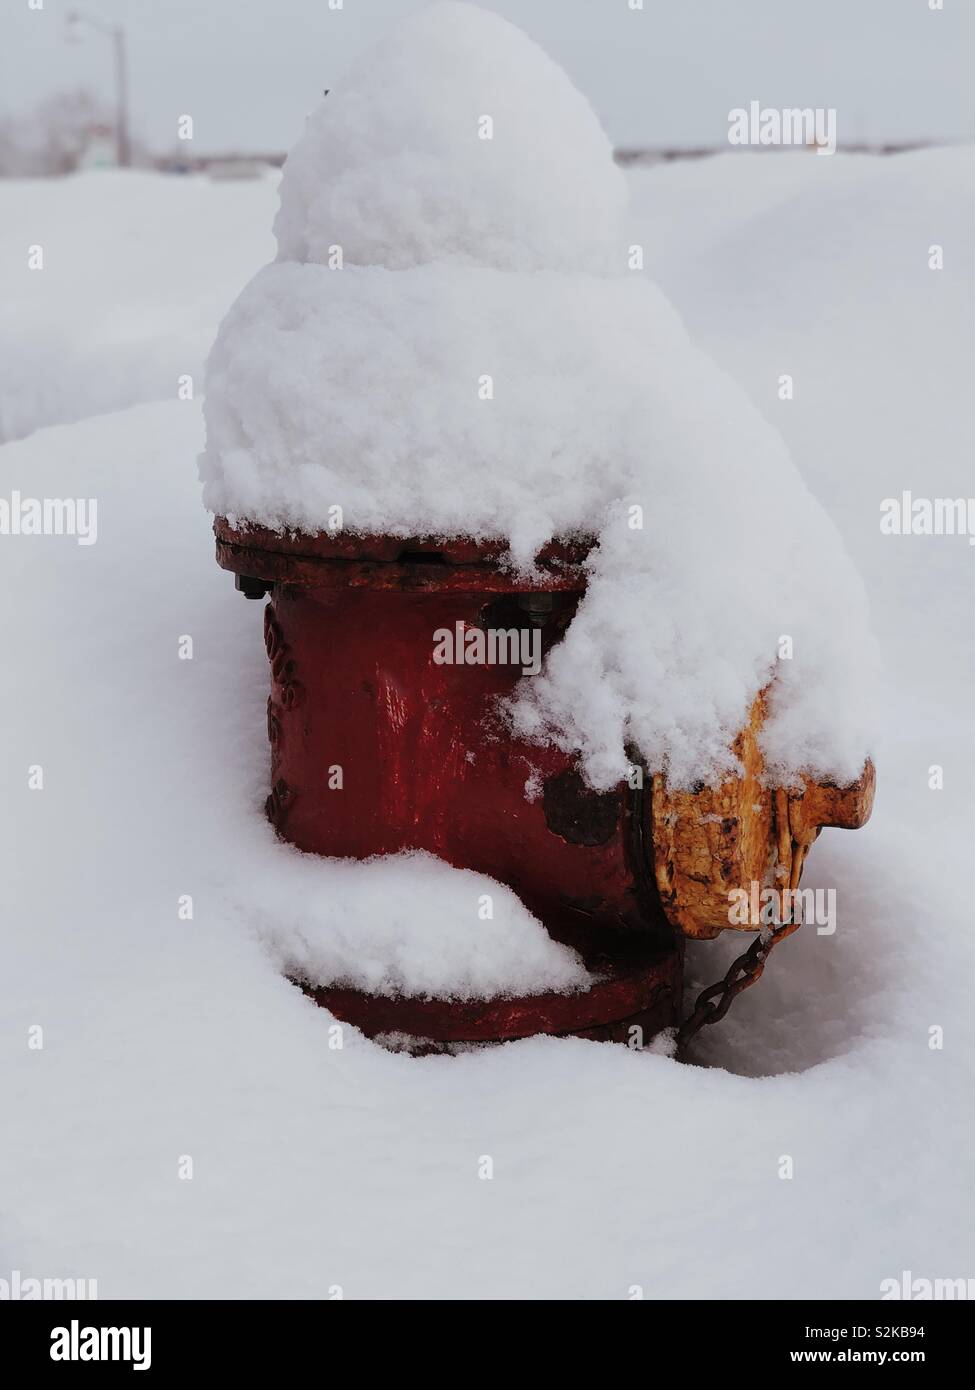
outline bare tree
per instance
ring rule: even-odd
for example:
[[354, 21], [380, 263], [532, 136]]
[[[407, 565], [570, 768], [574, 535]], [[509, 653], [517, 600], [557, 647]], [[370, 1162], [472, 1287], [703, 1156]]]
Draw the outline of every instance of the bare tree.
[[54, 93], [24, 115], [0, 117], [0, 176], [50, 176], [69, 173], [76, 169], [94, 135], [101, 131], [114, 132], [113, 111], [101, 100], [86, 89]]

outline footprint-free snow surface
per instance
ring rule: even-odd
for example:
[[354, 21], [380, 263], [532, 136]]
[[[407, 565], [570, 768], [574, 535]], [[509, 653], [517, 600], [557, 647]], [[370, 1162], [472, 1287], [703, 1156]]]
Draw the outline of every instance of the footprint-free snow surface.
[[[265, 824], [267, 678], [258, 605], [246, 603], [216, 566], [194, 469], [204, 436], [197, 403], [174, 399], [39, 432], [0, 450], [3, 495], [98, 498], [97, 544], [57, 536], [3, 538], [4, 905], [0, 970], [0, 1268], [31, 1276], [96, 1277], [100, 1296], [365, 1296], [608, 1297], [878, 1296], [883, 1278], [970, 1276], [973, 939], [963, 878], [972, 834], [972, 550], [964, 537], [881, 536], [879, 501], [901, 491], [959, 497], [971, 489], [970, 326], [975, 159], [965, 148], [882, 160], [736, 155], [630, 175], [649, 266], [694, 332], [778, 429], [864, 572], [887, 672], [877, 707], [878, 810], [863, 832], [825, 831], [811, 855], [808, 884], [837, 890], [836, 933], [804, 929], [777, 951], [762, 980], [696, 1048], [697, 1067], [605, 1045], [538, 1039], [448, 1059], [395, 1056], [342, 1029], [285, 981], [265, 939], [269, 922], [292, 934], [312, 910], [350, 934], [330, 934], [321, 949], [369, 963], [350, 935], [362, 917], [352, 868], [296, 862]], [[93, 174], [50, 185], [35, 234], [87, 218], [137, 217], [127, 198], [200, 207], [196, 247], [227, 303], [242, 279], [208, 210], [214, 200], [240, 198], [236, 187], [116, 177], [107, 203]], [[400, 884], [375, 885], [378, 912], [464, 936], [450, 889], [415, 862]], [[148, 215], [160, 312], [185, 265], [169, 248], [167, 225]], [[743, 938], [730, 934], [691, 953], [692, 982], [715, 980]], [[531, 947], [531, 923], [511, 914], [539, 974], [567, 966]], [[274, 216], [273, 188], [254, 184], [248, 196], [264, 229]], [[762, 566], [761, 536], [741, 536], [736, 556]], [[946, 243], [945, 271], [927, 270], [927, 246]], [[780, 373], [794, 373], [795, 400], [778, 400]], [[91, 317], [79, 302], [75, 341], [84, 343]], [[815, 568], [818, 555], [800, 547], [791, 563]], [[29, 768], [41, 765], [44, 790], [29, 789]], [[268, 254], [255, 234], [251, 273]], [[930, 790], [932, 765], [943, 767], [943, 790]], [[193, 637], [193, 660], [178, 659], [183, 637]]]

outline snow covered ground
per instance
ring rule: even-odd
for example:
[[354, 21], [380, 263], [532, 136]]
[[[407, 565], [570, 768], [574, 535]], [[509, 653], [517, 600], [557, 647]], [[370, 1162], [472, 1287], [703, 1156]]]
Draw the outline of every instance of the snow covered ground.
[[[23, 437], [42, 425], [71, 421], [141, 401], [175, 398], [181, 377], [192, 376], [197, 390], [202, 388], [202, 367], [218, 322], [253, 269], [274, 255], [270, 230], [278, 180], [274, 171], [254, 180], [214, 181], [205, 176], [165, 177], [146, 172], [101, 170], [56, 180], [0, 180], [0, 295], [5, 311], [0, 323], [0, 441]], [[31, 249], [41, 248], [42, 268], [31, 268]]]
[[[245, 603], [215, 565], [194, 462], [203, 442], [199, 403], [175, 398], [178, 375], [197, 372], [223, 310], [272, 249], [273, 186], [95, 174], [51, 184], [0, 184], [3, 289], [16, 335], [0, 345], [5, 433], [19, 438], [0, 449], [0, 494], [98, 498], [98, 544], [61, 537], [2, 537], [4, 682], [4, 913], [1, 984], [0, 1272], [97, 1278], [100, 1296], [298, 1296], [599, 1297], [877, 1297], [885, 1277], [972, 1277], [972, 940], [967, 885], [975, 747], [970, 727], [972, 551], [964, 537], [882, 537], [878, 505], [888, 495], [965, 496], [970, 490], [975, 150], [964, 148], [885, 159], [739, 154], [629, 174], [650, 268], [699, 340], [783, 432], [806, 480], [840, 528], [865, 577], [887, 667], [877, 711], [879, 781], [876, 815], [863, 832], [824, 832], [803, 881], [837, 889], [836, 935], [802, 931], [775, 954], [763, 980], [695, 1050], [700, 1067], [598, 1044], [538, 1039], [448, 1059], [389, 1055], [345, 1028], [340, 1049], [329, 1018], [283, 980], [259, 940], [268, 914], [294, 912], [293, 858], [264, 823], [266, 674], [258, 605]], [[692, 981], [709, 983], [744, 942], [733, 933], [691, 952]], [[762, 534], [729, 535], [729, 563], [762, 566]], [[28, 283], [25, 244], [44, 243], [46, 271]], [[927, 269], [931, 244], [945, 245], [945, 270]], [[795, 400], [778, 399], [780, 374], [794, 375]], [[791, 563], [816, 569], [818, 555], [798, 547]], [[929, 790], [931, 765], [944, 766], [944, 790]], [[43, 766], [43, 792], [27, 786], [33, 765]], [[188, 634], [194, 659], [177, 659]]]

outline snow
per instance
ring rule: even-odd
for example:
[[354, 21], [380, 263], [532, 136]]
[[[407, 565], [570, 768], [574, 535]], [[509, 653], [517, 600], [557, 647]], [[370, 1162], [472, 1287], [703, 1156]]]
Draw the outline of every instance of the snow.
[[[269, 229], [278, 181], [277, 174], [220, 186], [205, 177], [102, 170], [62, 179], [0, 180], [0, 302], [0, 441], [22, 437], [43, 425], [71, 421], [145, 400], [176, 398], [183, 378], [192, 376], [196, 393], [202, 390], [203, 365], [216, 325], [255, 266], [274, 252]], [[42, 248], [43, 269], [28, 268], [29, 248]]]
[[[908, 486], [918, 495], [967, 496], [974, 430], [969, 409], [975, 148], [874, 160], [738, 155], [631, 174], [654, 274], [700, 340], [775, 425], [863, 571], [885, 670], [874, 711], [880, 786], [874, 820], [854, 835], [826, 830], [812, 852], [803, 886], [836, 888], [839, 921], [832, 937], [802, 930], [776, 951], [763, 977], [694, 1048], [699, 1067], [607, 1045], [540, 1038], [444, 1059], [390, 1055], [345, 1027], [335, 1048], [332, 1018], [284, 980], [265, 938], [272, 912], [293, 932], [285, 874], [315, 871], [275, 841], [259, 810], [266, 791], [265, 668], [259, 613], [217, 568], [192, 463], [203, 442], [198, 404], [173, 399], [39, 433], [0, 449], [0, 494], [98, 497], [98, 543], [79, 547], [71, 537], [0, 537], [8, 679], [2, 691], [4, 898], [0, 979], [0, 1265], [4, 1272], [97, 1278], [99, 1297], [244, 1297], [453, 1298], [670, 1298], [878, 1298], [883, 1278], [971, 1274], [972, 939], [967, 885], [975, 743], [972, 733], [971, 550], [963, 537], [881, 537], [878, 504]], [[93, 196], [94, 175], [20, 190], [19, 218], [41, 223], [40, 198], [105, 242], [122, 210], [145, 228], [146, 347], [183, 283], [158, 205], [187, 187], [177, 180], [121, 179], [112, 202]], [[198, 257], [215, 270], [213, 320], [266, 253], [257, 245], [247, 267], [224, 266], [201, 221]], [[92, 318], [80, 287], [36, 352], [61, 365], [64, 342], [83, 343]], [[689, 948], [690, 991], [719, 977], [744, 939], [733, 934]], [[214, 235], [239, 215], [236, 184], [214, 189]], [[355, 904], [322, 863], [322, 915]], [[732, 553], [740, 566], [759, 566], [766, 533], [751, 531]], [[834, 576], [805, 545], [791, 563], [817, 568], [827, 605]], [[945, 271], [926, 270], [931, 243], [945, 243]], [[777, 399], [780, 373], [795, 373], [796, 400]], [[44, 792], [27, 791], [27, 765], [44, 765]], [[194, 636], [194, 660], [177, 660], [180, 635]], [[931, 765], [944, 766], [944, 790], [929, 790]], [[178, 1179], [180, 1155], [193, 1157], [193, 1181]], [[179, 920], [178, 897], [190, 893], [195, 916]], [[421, 903], [386, 904], [422, 922]], [[493, 1180], [477, 1178], [481, 1155], [494, 1158]], [[44, 1027], [43, 1051], [27, 1047], [32, 1025]], [[794, 1180], [777, 1176], [783, 1154], [794, 1158]], [[944, 1049], [929, 1047], [930, 1028], [944, 1028]], [[76, 408], [103, 409], [97, 390]]]
[[[536, 552], [553, 536], [597, 535], [588, 595], [540, 679], [524, 683], [510, 712], [517, 731], [575, 753], [590, 784], [606, 789], [627, 776], [630, 744], [675, 786], [717, 782], [737, 767], [730, 748], [759, 690], [776, 677], [765, 743], [769, 774], [786, 783], [805, 770], [845, 785], [859, 776], [869, 747], [872, 649], [863, 589], [829, 518], [809, 494], [778, 434], [734, 383], [692, 345], [678, 316], [646, 274], [628, 272], [620, 175], [588, 104], [536, 46], [513, 26], [472, 6], [448, 3], [407, 21], [326, 98], [285, 166], [277, 224], [279, 259], [256, 274], [223, 322], [207, 366], [207, 447], [201, 461], [205, 505], [217, 514], [282, 530], [324, 531], [340, 506], [347, 531], [412, 536], [504, 537], [515, 568], [529, 575]], [[493, 111], [505, 135], [484, 171], [473, 111]], [[570, 217], [567, 197], [604, 219]], [[781, 637], [792, 639], [794, 657], [776, 664]], [[529, 239], [532, 255], [514, 255], [510, 244]], [[569, 257], [557, 235], [580, 237]], [[428, 170], [439, 196], [424, 197]]]
[[[365, 861], [326, 861], [275, 845], [271, 854], [265, 849], [259, 874], [251, 866], [228, 891], [240, 921], [253, 924], [283, 973], [315, 983], [350, 984], [379, 995], [407, 994], [444, 998], [490, 998], [545, 991], [564, 993], [587, 987], [593, 982], [576, 952], [553, 941], [510, 889], [485, 875], [454, 869], [429, 854], [417, 853]], [[490, 918], [485, 918], [479, 908], [489, 898]]]
[[[956, 550], [967, 542], [949, 537], [889, 538], [879, 533], [880, 503], [908, 488], [918, 496], [954, 498], [971, 496], [971, 460], [975, 452], [975, 417], [958, 407], [970, 392], [972, 361], [969, 324], [972, 295], [970, 231], [975, 213], [975, 164], [970, 146], [926, 150], [887, 159], [840, 155], [828, 160], [784, 156], [777, 197], [772, 174], [759, 156], [747, 156], [738, 197], [731, 197], [737, 155], [666, 170], [667, 196], [643, 239], [653, 247], [662, 222], [668, 225], [669, 248], [700, 234], [701, 218], [711, 222], [711, 240], [683, 257], [662, 246], [651, 267], [708, 353], [734, 374], [783, 435], [808, 484], [833, 517], [871, 590], [871, 622], [883, 644], [887, 669], [885, 704], [892, 689], [919, 692], [903, 722], [912, 727], [943, 706], [946, 691], [962, 687], [975, 676], [973, 649], [936, 622], [914, 625], [909, 619], [931, 594], [942, 610], [956, 585], [965, 594], [971, 578]], [[635, 202], [648, 204], [655, 173], [634, 173]], [[785, 371], [795, 378], [795, 400], [777, 399], [778, 376]], [[945, 247], [945, 270], [928, 269], [930, 246]], [[824, 182], [823, 165], [835, 170]]]
[[[281, 969], [322, 983], [340, 982], [380, 992], [469, 998], [585, 988], [590, 978], [576, 953], [553, 941], [510, 889], [483, 875], [455, 870], [428, 855], [403, 855], [366, 864], [322, 860], [278, 843], [252, 811], [264, 801], [264, 731], [247, 751], [254, 770], [248, 790], [195, 845], [192, 895], [222, 902], [233, 920], [262, 940]], [[128, 615], [137, 616], [136, 652], [155, 651], [157, 661], [184, 636], [194, 638], [199, 607], [193, 585], [219, 602], [226, 597], [226, 577], [213, 566], [212, 546], [197, 525], [187, 529], [180, 447], [194, 449], [199, 433], [199, 407], [190, 402], [157, 406], [35, 436], [4, 448], [4, 480], [55, 497], [65, 496], [78, 456], [85, 459], [86, 484], [99, 499], [100, 532], [92, 566], [78, 572], [64, 549], [52, 549], [51, 538], [37, 538], [46, 552], [44, 585], [81, 582], [98, 617], [83, 641], [94, 658], [110, 671]], [[83, 799], [109, 775], [121, 786], [137, 775], [102, 763], [95, 738], [89, 738], [81, 759]], [[186, 600], [179, 633], [168, 633], [164, 624], [178, 619], [168, 606], [155, 605], [145, 592], [166, 576], [166, 586], [175, 593], [177, 566], [194, 576], [178, 582]], [[152, 516], [159, 552], [136, 511], [122, 509], [134, 478], [157, 481]], [[9, 537], [6, 567], [10, 583], [33, 583], [34, 558], [26, 538]], [[70, 665], [71, 648], [58, 641], [50, 670], [32, 669], [32, 679], [58, 690], [79, 676]], [[179, 776], [196, 787], [202, 767], [214, 757], [204, 746], [211, 734], [202, 723]], [[261, 652], [236, 650], [229, 664], [251, 671], [254, 691], [262, 687], [266, 674]], [[162, 692], [179, 706], [192, 686], [179, 660]], [[212, 645], [195, 638], [189, 665], [207, 667], [217, 659]], [[142, 831], [154, 856], [159, 833], [152, 824], [163, 808], [149, 803]], [[119, 723], [141, 716], [135, 707], [115, 708], [111, 699], [101, 703]], [[482, 921], [478, 907], [484, 894], [491, 896], [492, 919]], [[112, 611], [98, 600], [102, 585], [116, 592]], [[168, 789], [174, 805], [183, 798], [178, 778]], [[57, 778], [45, 803], [61, 801]], [[240, 629], [249, 649], [250, 623]], [[133, 747], [123, 745], [123, 758], [134, 757]], [[185, 862], [185, 845], [172, 862]], [[204, 787], [213, 810], [213, 786]], [[108, 457], [103, 473], [95, 459]], [[83, 801], [70, 809], [81, 817]], [[226, 716], [213, 708], [215, 722]]]
[[328, 264], [332, 246], [341, 246], [346, 264], [404, 269], [442, 261], [520, 271], [545, 269], [589, 272], [604, 266], [627, 198], [624, 178], [611, 161], [612, 148], [588, 102], [547, 54], [511, 23], [471, 4], [437, 3], [399, 24], [349, 71], [322, 102], [287, 160], [281, 187], [281, 207], [275, 225], [281, 261]]

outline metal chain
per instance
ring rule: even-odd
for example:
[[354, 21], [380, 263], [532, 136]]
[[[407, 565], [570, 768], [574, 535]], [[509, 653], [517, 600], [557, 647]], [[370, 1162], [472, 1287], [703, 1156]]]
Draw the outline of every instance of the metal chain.
[[801, 921], [789, 921], [769, 931], [763, 930], [743, 953], [734, 960], [723, 978], [700, 993], [693, 1010], [677, 1032], [677, 1049], [679, 1055], [702, 1027], [715, 1023], [724, 1017], [736, 997], [761, 977], [768, 957], [776, 945], [799, 928]]

